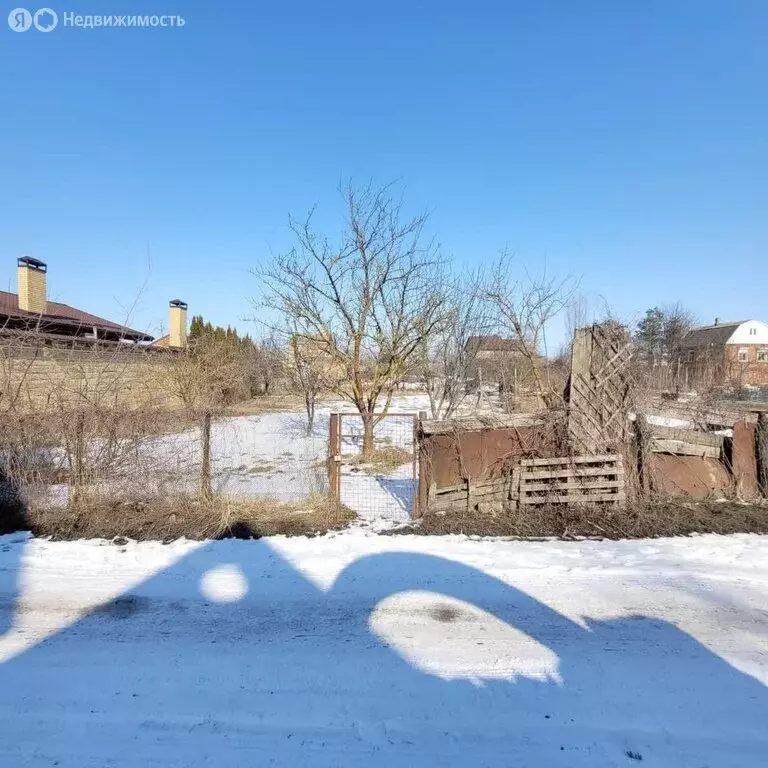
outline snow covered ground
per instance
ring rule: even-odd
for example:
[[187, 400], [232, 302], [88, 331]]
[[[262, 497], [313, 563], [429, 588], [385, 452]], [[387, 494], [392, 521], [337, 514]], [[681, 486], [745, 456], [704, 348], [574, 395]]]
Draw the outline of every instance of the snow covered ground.
[[[260, 415], [226, 418], [213, 423], [211, 436], [213, 484], [216, 491], [233, 496], [274, 498], [279, 501], [295, 501], [326, 490], [330, 412], [344, 412], [342, 451], [346, 456], [361, 452], [362, 423], [350, 403], [334, 400], [317, 408], [313, 433], [307, 436], [304, 410], [265, 413]], [[166, 492], [195, 492], [199, 483], [201, 448], [199, 429], [190, 430], [147, 440], [126, 463], [123, 476], [118, 470], [111, 472], [107, 487], [119, 496], [123, 485], [130, 489], [138, 482], [144, 491], [166, 485]], [[384, 475], [374, 476], [345, 466], [341, 489], [342, 501], [359, 514], [358, 524], [382, 530], [410, 519], [414, 489], [412, 463], [407, 464]], [[377, 447], [394, 446], [412, 450], [413, 432], [411, 419], [393, 415], [381, 422], [375, 430]], [[393, 399], [390, 410], [399, 414], [416, 414], [429, 406], [426, 395], [402, 395]], [[66, 485], [51, 486], [49, 501], [63, 506], [67, 500]], [[92, 448], [96, 454], [100, 447], [96, 444]]]
[[[306, 416], [302, 411], [269, 413], [257, 416], [226, 419], [215, 424], [212, 431], [212, 452], [215, 485], [220, 492], [243, 496], [267, 496], [284, 501], [298, 500], [326, 488], [329, 422], [330, 412], [342, 412], [342, 453], [346, 456], [358, 455], [362, 446], [362, 420], [347, 402], [334, 402], [317, 409], [313, 434], [306, 435]], [[360, 524], [381, 530], [410, 520], [414, 492], [413, 465], [409, 462], [385, 474], [371, 475], [347, 465], [342, 466], [341, 501], [357, 512]], [[375, 432], [377, 445], [413, 450], [413, 424], [411, 416], [390, 415], [378, 425]], [[196, 432], [160, 438], [157, 444], [164, 455], [192, 456], [193, 471], [198, 459], [195, 454]], [[399, 414], [416, 414], [428, 405], [425, 395], [408, 395], [395, 398], [389, 411]], [[182, 440], [192, 441], [191, 449], [179, 449]]]
[[190, 543], [49, 542], [18, 535], [0, 537], [0, 765], [152, 768], [203, 766], [590, 766], [758, 767], [768, 763], [768, 538], [748, 535], [617, 542], [522, 542], [374, 535], [358, 529], [324, 537]]

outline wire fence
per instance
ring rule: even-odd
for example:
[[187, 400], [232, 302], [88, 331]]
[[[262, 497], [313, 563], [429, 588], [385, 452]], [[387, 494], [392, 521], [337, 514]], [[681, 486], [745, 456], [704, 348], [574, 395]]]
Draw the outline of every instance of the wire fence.
[[368, 456], [364, 456], [364, 431], [362, 418], [359, 414], [343, 413], [338, 415], [339, 424], [337, 453], [340, 457], [339, 496], [342, 503], [351, 509], [363, 520], [369, 522], [404, 522], [410, 519], [417, 494], [417, 459], [415, 429], [418, 417], [414, 414], [385, 414], [373, 427], [373, 447]]

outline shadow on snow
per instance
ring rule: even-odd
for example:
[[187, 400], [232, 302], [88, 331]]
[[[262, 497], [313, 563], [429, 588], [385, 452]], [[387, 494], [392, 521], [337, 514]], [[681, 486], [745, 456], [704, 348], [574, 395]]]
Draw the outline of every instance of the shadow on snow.
[[[282, 765], [575, 766], [632, 765], [641, 758], [650, 766], [764, 766], [768, 741], [765, 732], [768, 691], [670, 623], [641, 616], [577, 624], [522, 591], [473, 568], [446, 559], [414, 553], [386, 553], [362, 557], [345, 568], [326, 591], [313, 585], [265, 541], [207, 543], [160, 573], [0, 667], [0, 752], [3, 764], [98, 766]], [[418, 670], [370, 629], [371, 612], [387, 597], [409, 590], [433, 592], [474, 605], [536, 640], [557, 655], [559, 680], [445, 680]], [[236, 566], [248, 582], [245, 597], [231, 604], [214, 603], [199, 592], [202, 575], [222, 565]], [[14, 563], [1, 573], [0, 595], [16, 595]], [[452, 622], [462, 618], [453, 610], [435, 618], [449, 643]], [[8, 628], [9, 610], [3, 610], [0, 630]]]

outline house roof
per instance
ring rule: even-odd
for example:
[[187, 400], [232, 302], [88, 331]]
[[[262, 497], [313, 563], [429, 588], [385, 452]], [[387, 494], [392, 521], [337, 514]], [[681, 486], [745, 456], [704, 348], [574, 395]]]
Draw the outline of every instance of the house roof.
[[517, 339], [504, 338], [498, 335], [479, 335], [479, 336], [470, 336], [466, 343], [466, 347], [474, 347], [476, 351], [509, 352], [516, 352], [520, 350], [520, 345]]
[[[89, 331], [94, 327], [110, 335], [134, 341], [151, 341], [153, 337], [143, 332], [132, 329], [62, 303], [47, 301], [47, 310], [41, 317], [50, 324], [69, 326]], [[4, 291], [0, 291], [0, 317], [27, 319], [31, 321], [37, 321], [39, 315], [19, 309], [18, 298], [17, 294]]]
[[719, 323], [716, 325], [702, 326], [691, 329], [682, 341], [682, 346], [692, 347], [715, 346], [725, 346], [732, 335], [746, 320], [726, 323]]

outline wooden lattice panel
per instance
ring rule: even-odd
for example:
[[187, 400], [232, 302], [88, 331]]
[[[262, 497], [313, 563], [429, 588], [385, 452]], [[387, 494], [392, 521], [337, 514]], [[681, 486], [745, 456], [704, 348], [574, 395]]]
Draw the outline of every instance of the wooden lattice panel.
[[574, 453], [592, 455], [603, 454], [610, 450], [614, 450], [624, 441], [629, 395], [627, 372], [630, 354], [626, 333], [622, 328], [612, 324], [604, 324], [578, 329], [574, 336], [568, 397], [569, 404], [568, 433]]
[[622, 505], [626, 499], [624, 470], [621, 456], [616, 455], [528, 459], [521, 461], [519, 469], [515, 473], [514, 483], [519, 482], [518, 504], [525, 506], [556, 504], [583, 505], [606, 504], [617, 506]]

